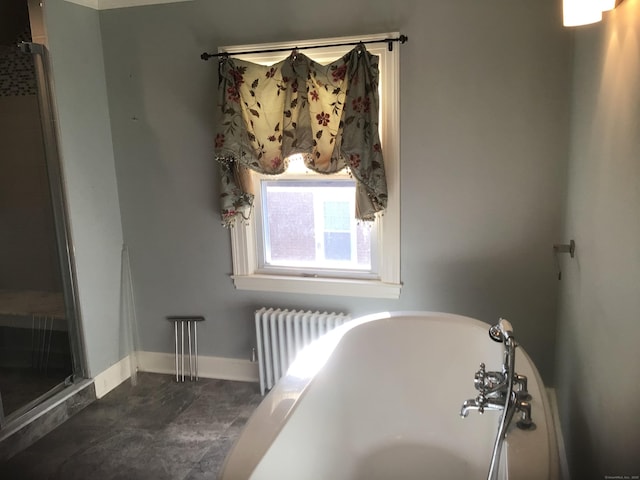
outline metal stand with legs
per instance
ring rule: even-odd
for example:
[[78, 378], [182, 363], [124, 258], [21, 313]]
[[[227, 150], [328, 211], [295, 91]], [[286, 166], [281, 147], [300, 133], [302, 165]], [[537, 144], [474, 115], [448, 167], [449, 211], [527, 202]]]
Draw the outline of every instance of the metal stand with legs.
[[170, 316], [166, 319], [174, 323], [175, 360], [176, 378], [176, 382], [185, 382], [185, 324], [186, 324], [189, 361], [189, 377], [191, 381], [196, 381], [199, 379], [197, 357], [198, 359], [197, 344], [197, 323], [205, 320], [204, 316]]

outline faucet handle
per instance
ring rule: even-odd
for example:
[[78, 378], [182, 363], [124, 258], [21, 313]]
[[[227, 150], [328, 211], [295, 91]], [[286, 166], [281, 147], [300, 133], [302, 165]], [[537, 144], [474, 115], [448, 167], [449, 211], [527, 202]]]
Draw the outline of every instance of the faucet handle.
[[486, 371], [485, 364], [481, 363], [478, 371], [476, 371], [474, 378], [474, 388], [482, 393], [486, 393], [487, 388], [486, 385]]

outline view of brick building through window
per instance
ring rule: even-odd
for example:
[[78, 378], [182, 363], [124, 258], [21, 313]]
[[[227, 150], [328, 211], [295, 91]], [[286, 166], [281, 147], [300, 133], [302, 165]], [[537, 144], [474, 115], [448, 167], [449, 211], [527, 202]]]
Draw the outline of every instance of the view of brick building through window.
[[263, 228], [265, 233], [264, 260], [266, 265], [295, 267], [332, 268], [367, 271], [371, 269], [371, 226], [355, 220], [355, 183], [351, 178], [335, 180], [322, 179], [314, 180], [262, 180]]

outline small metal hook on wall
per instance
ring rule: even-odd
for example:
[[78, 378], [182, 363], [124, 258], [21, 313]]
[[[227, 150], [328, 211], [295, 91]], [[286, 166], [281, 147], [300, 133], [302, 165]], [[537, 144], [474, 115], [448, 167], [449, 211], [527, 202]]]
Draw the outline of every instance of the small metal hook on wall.
[[569, 244], [554, 244], [553, 246], [554, 254], [556, 259], [558, 270], [558, 280], [562, 280], [562, 274], [560, 261], [558, 255], [560, 253], [569, 253], [570, 257], [574, 259], [575, 255], [576, 246], [574, 240], [570, 240]]

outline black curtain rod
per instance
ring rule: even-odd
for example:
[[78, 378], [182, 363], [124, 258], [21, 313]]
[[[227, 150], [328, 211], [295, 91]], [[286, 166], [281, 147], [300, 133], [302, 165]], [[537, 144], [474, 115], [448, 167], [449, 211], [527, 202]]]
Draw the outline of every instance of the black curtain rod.
[[213, 54], [209, 53], [202, 53], [200, 57], [205, 61], [213, 57], [226, 57], [231, 56], [261, 53], [267, 53], [297, 50], [342, 46], [354, 46], [362, 43], [366, 44], [375, 43], [387, 43], [389, 52], [393, 50], [393, 42], [400, 42], [402, 45], [408, 41], [408, 37], [405, 35], [401, 35], [396, 38], [392, 38], [359, 42], [331, 44], [317, 45], [302, 47], [293, 47], [273, 49], [260, 50], [237, 52], [232, 53], [226, 52], [222, 52]]

